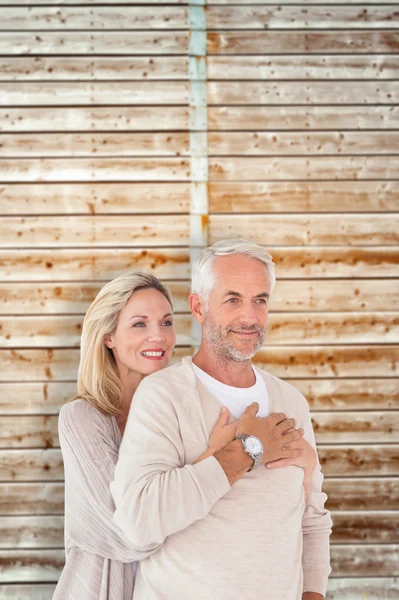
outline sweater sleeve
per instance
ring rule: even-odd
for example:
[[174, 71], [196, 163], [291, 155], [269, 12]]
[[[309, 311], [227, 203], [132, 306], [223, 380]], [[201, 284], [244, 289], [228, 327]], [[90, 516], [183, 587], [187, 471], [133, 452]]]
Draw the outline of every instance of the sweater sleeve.
[[123, 528], [119, 527], [113, 519], [115, 507], [109, 488], [118, 456], [118, 447], [112, 436], [111, 425], [106, 417], [84, 400], [78, 400], [61, 407], [58, 425], [65, 472], [67, 533], [70, 542], [81, 549], [111, 559], [127, 563], [145, 558], [156, 551], [160, 546], [156, 545], [145, 548], [135, 548], [124, 535]]
[[[324, 506], [328, 496], [322, 490], [323, 476], [318, 458], [317, 464], [313, 473], [310, 492], [307, 499], [302, 521], [303, 539], [303, 553], [302, 557], [303, 575], [303, 592], [317, 592], [325, 597], [327, 587], [328, 577], [331, 571], [330, 564], [329, 537], [331, 533], [332, 523], [330, 513]], [[316, 450], [316, 443], [307, 403], [305, 399], [306, 411], [305, 438]]]
[[223, 469], [215, 457], [211, 456], [195, 464], [185, 464], [184, 449], [180, 434], [179, 422], [174, 403], [176, 394], [171, 385], [162, 385], [162, 380], [152, 381], [150, 377], [141, 382], [135, 394], [125, 429], [114, 480], [111, 489], [116, 505], [115, 519], [117, 524], [124, 527], [127, 536], [132, 543], [139, 547], [161, 544], [170, 535], [184, 529], [207, 515], [212, 507], [231, 487]]

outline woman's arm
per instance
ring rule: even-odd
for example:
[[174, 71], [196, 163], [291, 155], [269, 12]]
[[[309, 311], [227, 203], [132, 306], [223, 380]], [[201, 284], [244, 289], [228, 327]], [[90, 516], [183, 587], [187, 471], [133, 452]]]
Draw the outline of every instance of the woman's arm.
[[112, 436], [112, 424], [109, 417], [102, 415], [99, 411], [84, 400], [78, 400], [62, 406], [59, 418], [59, 437], [64, 461], [66, 496], [67, 532], [72, 543], [83, 550], [126, 563], [146, 558], [160, 548], [161, 543], [138, 549], [131, 544], [114, 520], [115, 505], [109, 487], [114, 475], [115, 466], [118, 459], [118, 448]]

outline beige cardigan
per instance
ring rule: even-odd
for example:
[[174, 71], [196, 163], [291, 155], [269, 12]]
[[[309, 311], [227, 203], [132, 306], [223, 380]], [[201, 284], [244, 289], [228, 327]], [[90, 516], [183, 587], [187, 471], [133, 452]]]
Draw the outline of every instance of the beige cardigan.
[[105, 416], [84, 400], [77, 400], [62, 406], [59, 417], [59, 435], [65, 470], [65, 538], [66, 562], [52, 600], [132, 600], [136, 563], [131, 562], [148, 556], [151, 552], [151, 548], [138, 550], [125, 536], [113, 519], [115, 507], [109, 488], [113, 476], [121, 439], [120, 431], [114, 418]]
[[[180, 363], [145, 378], [137, 389], [127, 422], [111, 489], [116, 505], [115, 521], [124, 531], [127, 539], [138, 549], [159, 549], [139, 563], [133, 600], [232, 600], [243, 595], [254, 600], [300, 600], [304, 590], [325, 594], [329, 572], [329, 540], [331, 521], [329, 513], [324, 507], [326, 496], [321, 490], [323, 478], [319, 466], [314, 470], [311, 491], [305, 504], [303, 486], [303, 470], [295, 466], [272, 470], [261, 467], [248, 473], [231, 487], [221, 466], [213, 456], [195, 464], [191, 464], [207, 449], [210, 434], [220, 413], [221, 404], [195, 376], [190, 357], [185, 357]], [[307, 403], [300, 392], [287, 383], [261, 370], [267, 386], [271, 412], [283, 412], [296, 419], [297, 427], [305, 427], [305, 437], [314, 445], [314, 437]], [[230, 422], [237, 420], [231, 415]]]

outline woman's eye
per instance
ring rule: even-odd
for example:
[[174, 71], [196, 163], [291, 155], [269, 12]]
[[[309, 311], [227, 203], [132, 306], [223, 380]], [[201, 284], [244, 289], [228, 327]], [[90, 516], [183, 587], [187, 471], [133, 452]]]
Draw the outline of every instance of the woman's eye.
[[164, 321], [163, 325], [170, 326], [174, 325], [173, 324], [172, 321], [168, 320], [166, 321]]
[[137, 322], [133, 324], [132, 327], [138, 327], [145, 326], [145, 323], [143, 322]]

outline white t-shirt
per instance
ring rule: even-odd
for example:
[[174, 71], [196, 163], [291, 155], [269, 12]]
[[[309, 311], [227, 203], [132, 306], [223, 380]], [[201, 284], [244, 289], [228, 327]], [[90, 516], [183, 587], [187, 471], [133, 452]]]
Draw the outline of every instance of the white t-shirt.
[[253, 369], [256, 379], [255, 384], [248, 388], [238, 388], [227, 385], [219, 381], [212, 377], [192, 363], [196, 375], [201, 382], [207, 387], [209, 391], [215, 395], [222, 404], [229, 408], [231, 414], [237, 418], [241, 416], [248, 405], [255, 401], [259, 403], [259, 410], [256, 416], [263, 417], [268, 416], [269, 412], [269, 399], [266, 384], [263, 378], [254, 366]]

